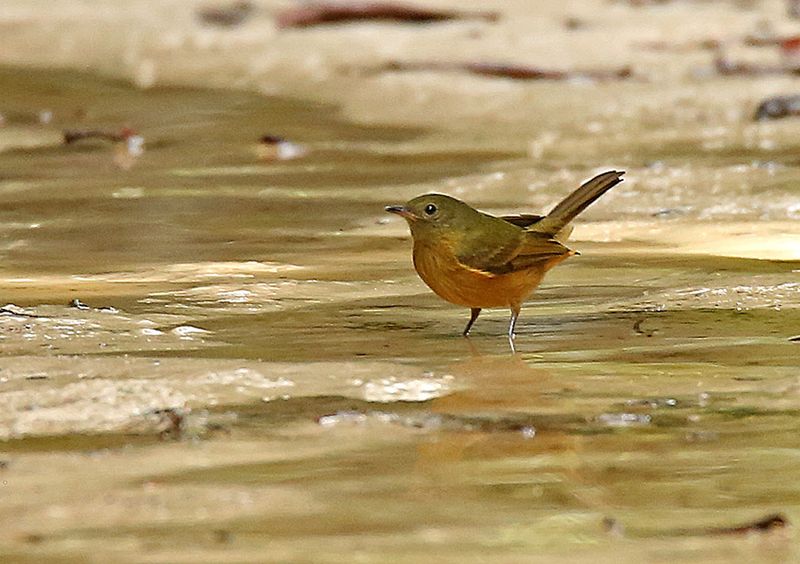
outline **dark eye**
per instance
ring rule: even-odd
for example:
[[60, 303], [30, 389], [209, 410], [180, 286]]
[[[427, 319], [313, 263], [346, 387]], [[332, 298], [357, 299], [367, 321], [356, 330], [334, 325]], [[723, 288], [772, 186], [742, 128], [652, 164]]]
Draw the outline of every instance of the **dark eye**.
[[426, 215], [431, 216], [435, 214], [438, 210], [437, 206], [434, 204], [430, 203], [425, 206], [424, 211]]

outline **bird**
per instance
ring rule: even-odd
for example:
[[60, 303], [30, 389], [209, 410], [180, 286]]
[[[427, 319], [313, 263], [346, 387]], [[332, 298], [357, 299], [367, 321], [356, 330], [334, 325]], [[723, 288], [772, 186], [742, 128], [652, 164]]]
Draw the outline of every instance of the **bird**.
[[541, 282], [546, 272], [577, 252], [563, 245], [572, 230], [570, 222], [591, 204], [623, 180], [624, 171], [610, 170], [591, 178], [561, 201], [545, 216], [527, 214], [495, 216], [476, 210], [464, 202], [448, 195], [433, 193], [418, 196], [401, 205], [386, 206], [384, 211], [402, 216], [408, 223], [413, 241], [413, 264], [418, 275], [439, 297], [453, 304], [470, 308], [470, 318], [462, 333], [466, 338], [483, 308], [508, 307], [511, 313], [507, 335], [513, 349], [516, 325], [523, 302]]

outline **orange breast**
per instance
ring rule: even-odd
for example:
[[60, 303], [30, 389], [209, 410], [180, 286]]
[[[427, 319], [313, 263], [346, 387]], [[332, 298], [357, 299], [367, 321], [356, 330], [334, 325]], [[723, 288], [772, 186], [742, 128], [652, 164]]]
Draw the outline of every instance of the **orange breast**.
[[415, 242], [413, 254], [415, 269], [424, 282], [439, 296], [448, 302], [468, 307], [508, 307], [521, 304], [539, 284], [548, 270], [568, 257], [568, 254], [551, 258], [530, 268], [506, 274], [494, 275], [467, 267], [458, 262], [449, 247], [442, 245], [419, 244]]

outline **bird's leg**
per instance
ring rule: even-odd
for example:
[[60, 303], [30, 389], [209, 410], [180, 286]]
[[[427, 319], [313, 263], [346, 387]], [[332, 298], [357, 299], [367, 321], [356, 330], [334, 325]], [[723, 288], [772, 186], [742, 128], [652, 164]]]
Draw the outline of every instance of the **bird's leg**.
[[463, 336], [468, 336], [472, 326], [478, 317], [481, 311], [481, 308], [471, 308], [471, 316], [463, 332]]
[[508, 332], [508, 339], [510, 348], [512, 354], [516, 354], [516, 351], [514, 343], [515, 335], [514, 329], [520, 312], [521, 306], [517, 304], [513, 304], [511, 307], [511, 314]]
[[508, 338], [512, 341], [515, 337], [515, 327], [521, 308], [520, 304], [511, 304], [511, 314], [508, 332]]

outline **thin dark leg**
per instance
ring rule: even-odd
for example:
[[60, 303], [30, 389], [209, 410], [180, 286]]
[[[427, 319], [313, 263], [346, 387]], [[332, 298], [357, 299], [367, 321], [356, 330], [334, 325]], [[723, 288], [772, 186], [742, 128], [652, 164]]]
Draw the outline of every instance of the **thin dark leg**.
[[515, 327], [520, 311], [520, 306], [511, 306], [511, 316], [509, 326], [508, 335], [508, 339], [510, 347], [512, 354], [516, 353], [514, 342], [515, 335], [514, 331]]
[[515, 326], [521, 309], [518, 305], [516, 306], [511, 306], [511, 315], [509, 327], [508, 331], [508, 335], [509, 339], [515, 339]]
[[463, 336], [468, 336], [471, 328], [474, 323], [478, 317], [481, 311], [481, 308], [471, 308], [471, 316], [463, 332]]

